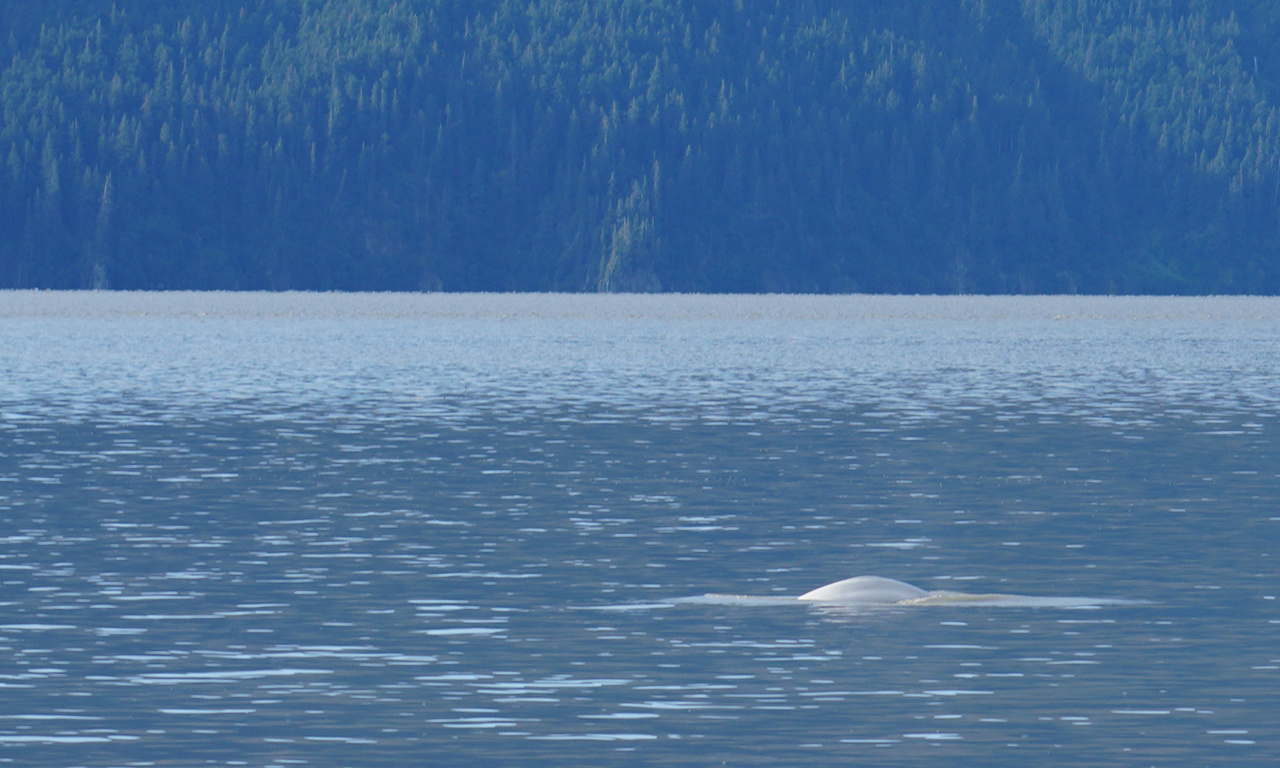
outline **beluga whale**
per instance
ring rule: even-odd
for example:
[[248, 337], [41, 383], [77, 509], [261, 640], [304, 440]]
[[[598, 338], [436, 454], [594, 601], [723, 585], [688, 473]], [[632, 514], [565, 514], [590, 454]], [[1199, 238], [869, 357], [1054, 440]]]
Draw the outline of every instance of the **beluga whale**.
[[1147, 601], [1126, 599], [1064, 596], [1039, 596], [999, 593], [970, 593], [944, 590], [930, 591], [896, 579], [872, 575], [861, 575], [833, 582], [796, 596], [770, 595], [719, 594], [715, 593], [650, 602], [603, 606], [592, 608], [596, 610], [623, 611], [665, 608], [683, 604], [758, 607], [809, 604], [825, 613], [844, 614], [858, 614], [916, 606], [928, 606], [1085, 609], [1116, 605], [1140, 605]]
[[824, 603], [891, 604], [923, 598], [929, 595], [927, 591], [913, 585], [886, 577], [863, 575], [837, 581], [802, 594], [796, 599]]
[[1136, 601], [1107, 598], [1036, 596], [998, 593], [970, 593], [951, 591], [927, 591], [911, 584], [887, 577], [863, 575], [837, 581], [817, 588], [801, 595], [796, 599], [821, 605], [843, 608], [887, 606], [918, 606], [935, 605], [1060, 608], [1088, 608], [1106, 605], [1131, 604]]

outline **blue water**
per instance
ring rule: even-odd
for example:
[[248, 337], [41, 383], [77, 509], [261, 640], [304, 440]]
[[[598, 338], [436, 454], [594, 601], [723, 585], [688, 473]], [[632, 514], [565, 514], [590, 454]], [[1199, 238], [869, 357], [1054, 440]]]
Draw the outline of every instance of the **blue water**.
[[[0, 293], [0, 760], [23, 765], [770, 765], [1275, 765], [1280, 758], [1280, 459], [1280, 301], [1272, 299], [717, 297]], [[788, 599], [828, 582], [859, 574], [887, 575], [932, 590], [1116, 599], [1083, 608], [947, 605], [841, 610]]]

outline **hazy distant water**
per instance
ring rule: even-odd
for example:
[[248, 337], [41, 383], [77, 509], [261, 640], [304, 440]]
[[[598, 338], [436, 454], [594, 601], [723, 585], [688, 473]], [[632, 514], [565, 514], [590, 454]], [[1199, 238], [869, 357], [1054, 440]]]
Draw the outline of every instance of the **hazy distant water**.
[[[739, 765], [1274, 765], [1280, 758], [1280, 456], [1280, 300], [1256, 299], [220, 295], [0, 293], [0, 759], [26, 765], [720, 764]], [[841, 613], [784, 601], [675, 602], [704, 592], [785, 597], [856, 573], [882, 574], [934, 589], [1148, 600], [1088, 610], [944, 607]]]

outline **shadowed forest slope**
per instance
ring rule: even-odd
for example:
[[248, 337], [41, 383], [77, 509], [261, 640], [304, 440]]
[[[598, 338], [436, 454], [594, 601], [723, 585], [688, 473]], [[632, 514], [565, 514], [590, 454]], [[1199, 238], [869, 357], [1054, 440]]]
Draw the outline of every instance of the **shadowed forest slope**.
[[0, 287], [224, 289], [911, 292], [1280, 293], [1280, 89], [1280, 10], [1256, 0], [861, 0], [115, 0], [6, 0], [0, 17]]

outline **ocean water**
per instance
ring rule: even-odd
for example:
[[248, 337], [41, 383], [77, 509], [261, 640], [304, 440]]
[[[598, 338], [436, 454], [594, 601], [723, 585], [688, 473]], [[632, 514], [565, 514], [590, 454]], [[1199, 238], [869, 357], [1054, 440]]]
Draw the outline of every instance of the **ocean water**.
[[[703, 765], [774, 766], [1276, 765], [1280, 760], [1280, 424], [1280, 299], [153, 294], [0, 292], [0, 763], [101, 766]], [[1031, 595], [1031, 602], [838, 608], [791, 599], [819, 585], [859, 574], [886, 575], [930, 590]]]

